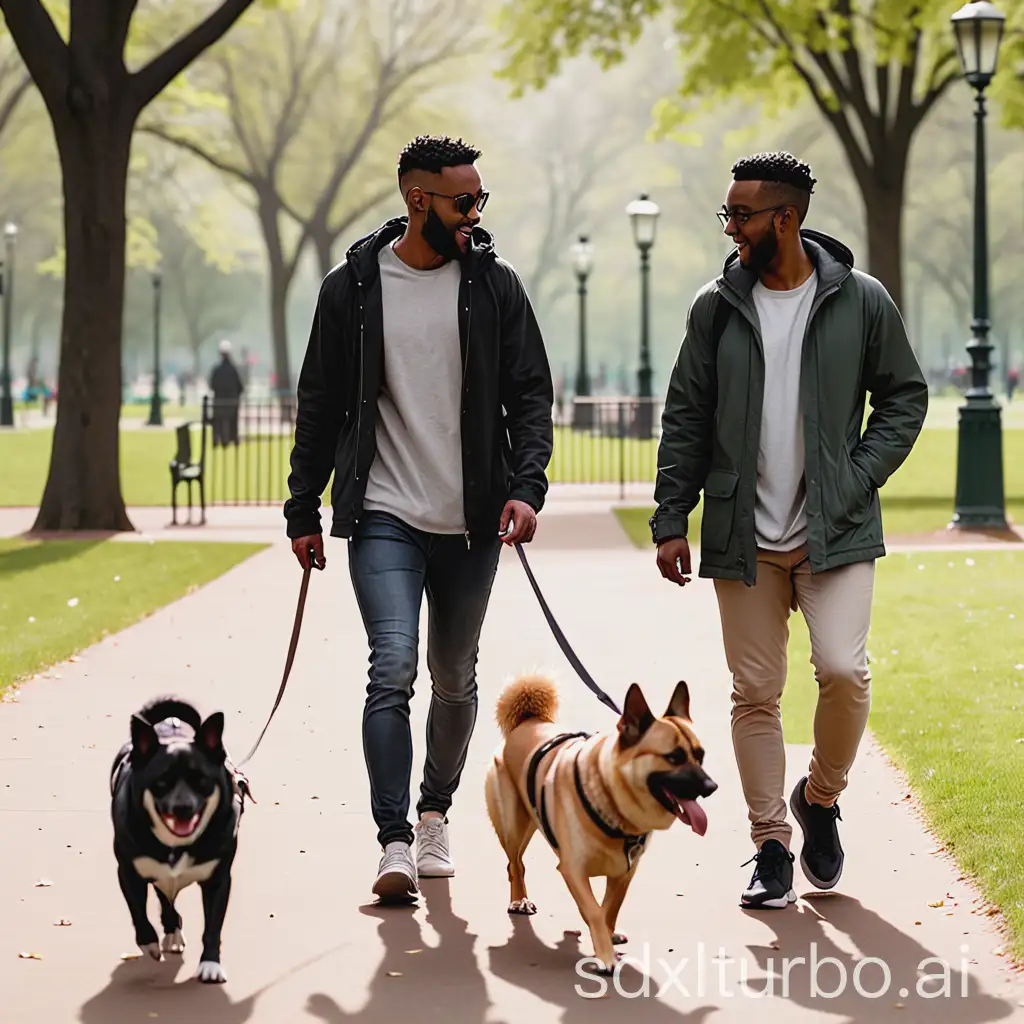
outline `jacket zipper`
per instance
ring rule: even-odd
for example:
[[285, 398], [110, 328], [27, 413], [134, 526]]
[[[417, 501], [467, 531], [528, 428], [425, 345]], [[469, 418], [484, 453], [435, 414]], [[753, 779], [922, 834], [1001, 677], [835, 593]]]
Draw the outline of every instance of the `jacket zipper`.
[[359, 348], [360, 352], [359, 367], [359, 381], [357, 413], [356, 446], [353, 470], [355, 483], [359, 480], [358, 468], [361, 439], [361, 421], [364, 389], [364, 364], [365, 360], [364, 341], [365, 316], [364, 309], [364, 299], [362, 291], [362, 281], [357, 280], [357, 285], [360, 290], [359, 306], [360, 312], [360, 327]]

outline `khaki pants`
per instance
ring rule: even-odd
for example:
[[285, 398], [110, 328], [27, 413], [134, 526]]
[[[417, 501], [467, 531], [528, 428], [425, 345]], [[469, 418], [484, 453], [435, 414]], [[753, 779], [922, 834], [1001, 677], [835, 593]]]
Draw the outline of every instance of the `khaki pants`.
[[847, 776], [866, 726], [870, 704], [870, 679], [866, 651], [873, 591], [874, 562], [861, 562], [812, 575], [805, 548], [790, 552], [759, 551], [756, 586], [748, 587], [743, 581], [715, 580], [726, 655], [733, 682], [731, 726], [735, 754], [756, 847], [773, 837], [789, 848], [792, 828], [786, 820], [785, 757], [780, 702], [787, 674], [788, 618], [798, 604], [806, 620], [811, 642], [811, 659], [819, 689], [806, 796], [810, 802], [831, 806], [847, 785]]

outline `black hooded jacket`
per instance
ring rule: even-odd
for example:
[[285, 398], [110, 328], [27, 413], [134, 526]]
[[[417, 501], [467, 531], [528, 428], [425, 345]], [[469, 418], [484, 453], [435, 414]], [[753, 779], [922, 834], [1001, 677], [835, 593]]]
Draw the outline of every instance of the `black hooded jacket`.
[[[496, 255], [491, 235], [477, 225], [466, 257], [461, 262], [458, 319], [463, 368], [462, 405], [462, 450], [467, 540], [496, 537], [503, 507], [509, 499], [521, 500], [540, 512], [548, 487], [546, 471], [553, 447], [553, 385], [543, 339], [524, 286], [512, 266]], [[350, 537], [362, 510], [367, 477], [376, 453], [377, 397], [384, 378], [383, 318], [378, 253], [404, 233], [407, 217], [393, 218], [349, 248], [345, 258], [322, 282], [297, 389], [298, 403], [289, 482], [290, 497], [284, 504], [287, 536], [294, 538], [322, 532], [318, 507], [333, 470], [331, 536]]]

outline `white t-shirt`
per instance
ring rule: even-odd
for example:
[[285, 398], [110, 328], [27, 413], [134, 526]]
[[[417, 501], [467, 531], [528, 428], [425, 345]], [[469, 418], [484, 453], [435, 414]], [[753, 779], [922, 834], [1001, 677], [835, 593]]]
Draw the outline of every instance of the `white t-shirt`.
[[768, 289], [758, 280], [752, 294], [760, 322], [765, 364], [764, 395], [761, 422], [755, 512], [755, 534], [759, 547], [780, 551], [792, 550], [805, 543], [807, 534], [803, 412], [800, 393], [800, 378], [803, 341], [810, 311], [816, 292], [817, 274], [813, 271], [808, 280], [796, 288], [784, 291]]
[[417, 270], [404, 263], [388, 244], [379, 253], [383, 309], [384, 377], [379, 398], [376, 435], [377, 453], [368, 476], [364, 508], [390, 512], [413, 527], [429, 533], [457, 534], [465, 531], [461, 428], [462, 363], [458, 319], [458, 294], [461, 277], [460, 263], [453, 260], [434, 270]]

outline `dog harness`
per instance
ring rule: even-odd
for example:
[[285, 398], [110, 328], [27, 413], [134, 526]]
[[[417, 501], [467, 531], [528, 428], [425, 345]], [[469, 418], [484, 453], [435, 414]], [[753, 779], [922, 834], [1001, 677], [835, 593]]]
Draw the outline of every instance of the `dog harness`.
[[[545, 797], [546, 786], [541, 785], [538, 795], [537, 779], [540, 763], [547, 754], [568, 740], [577, 738], [588, 739], [592, 734], [585, 732], [565, 732], [552, 737], [535, 751], [529, 763], [526, 782], [527, 794], [533, 813], [550, 846], [557, 852], [558, 845], [548, 818]], [[576, 792], [581, 804], [594, 824], [609, 838], [622, 840], [627, 869], [631, 869], [648, 838], [649, 833], [639, 834], [627, 833], [606, 821], [599, 813], [585, 794], [579, 768], [578, 751], [573, 763]]]

